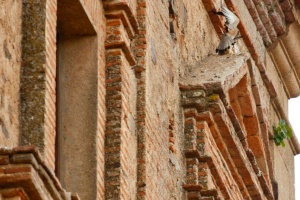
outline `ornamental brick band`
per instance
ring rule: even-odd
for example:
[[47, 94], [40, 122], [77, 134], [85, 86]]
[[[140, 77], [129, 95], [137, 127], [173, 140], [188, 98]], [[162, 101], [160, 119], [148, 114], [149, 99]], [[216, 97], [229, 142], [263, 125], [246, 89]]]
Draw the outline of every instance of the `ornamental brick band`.
[[[131, 41], [135, 36], [138, 31], [137, 26], [137, 22], [135, 17], [127, 2], [118, 2], [104, 1], [105, 15], [107, 19], [106, 26], [106, 38], [105, 43], [106, 55], [106, 107], [107, 111], [105, 139], [105, 198], [108, 199], [122, 198], [129, 199], [131, 195], [136, 193], [136, 184], [132, 182], [128, 176], [136, 178], [137, 174], [137, 137], [135, 133], [136, 121], [135, 123], [136, 113], [136, 96], [137, 90], [135, 72], [132, 67], [137, 64], [131, 45]], [[126, 145], [131, 143], [131, 146]]]
[[[271, 184], [273, 167], [272, 163], [267, 162], [269, 155], [269, 133], [264, 129], [259, 129], [263, 125], [268, 126], [267, 117], [268, 109], [260, 106], [262, 96], [261, 91], [254, 90], [259, 86], [259, 80], [252, 75], [255, 73], [249, 64], [249, 58], [247, 54], [238, 54], [240, 55], [220, 56], [212, 56], [194, 66], [189, 66], [189, 70], [181, 80], [180, 85], [182, 97], [181, 103], [185, 114], [185, 155], [194, 162], [187, 161], [187, 182], [183, 187], [193, 193], [191, 199], [195, 198], [193, 194], [198, 191], [200, 195], [204, 194], [206, 190], [217, 190], [217, 196], [232, 199], [238, 199], [245, 197], [256, 199], [274, 199], [273, 190]], [[199, 162], [206, 163], [211, 173], [204, 174], [198, 172]], [[210, 188], [205, 187], [198, 181], [204, 178], [207, 182], [210, 178], [215, 185]], [[227, 173], [229, 168], [232, 173]], [[260, 112], [260, 118], [256, 114]]]
[[[190, 0], [74, 0], [27, 0], [21, 1], [3, 0], [4, 9], [0, 10], [3, 43], [2, 56], [4, 63], [0, 70], [0, 140], [2, 146], [36, 145], [42, 156], [33, 148], [0, 149], [0, 199], [77, 199], [62, 188], [77, 192], [82, 199], [204, 199], [294, 199], [294, 156], [300, 153], [300, 147], [295, 136], [286, 142], [286, 148], [276, 147], [273, 141], [272, 126], [283, 118], [287, 123], [288, 99], [300, 95], [300, 59], [299, 55], [300, 43], [299, 7], [294, 6], [299, 1], [253, 0]], [[223, 4], [240, 18], [239, 28], [242, 38], [236, 41], [233, 52], [248, 52], [243, 54], [216, 56], [214, 52], [224, 28], [224, 17], [212, 13]], [[54, 171], [60, 182], [55, 178]]]
[[51, 170], [43, 160], [39, 152], [36, 147], [30, 146], [24, 146], [11, 149], [0, 147], [0, 199], [11, 199], [34, 200], [79, 200], [78, 194], [66, 192], [62, 187], [60, 183]]
[[[300, 92], [300, 88], [299, 73], [296, 67], [291, 64], [289, 60], [295, 58], [295, 57], [290, 49], [292, 45], [294, 50], [297, 43], [293, 42], [297, 40], [288, 38], [281, 40], [281, 36], [286, 35], [289, 31], [289, 35], [296, 35], [299, 31], [299, 26], [295, 32], [295, 27], [300, 25], [297, 23], [293, 23], [296, 19], [295, 13], [293, 10], [293, 4], [288, 0], [284, 0], [280, 2], [272, 0], [261, 1], [253, 0], [245, 1], [245, 2], [245, 6], [238, 5], [232, 1], [227, 1], [226, 3], [228, 7], [240, 17], [241, 22], [238, 27], [242, 36], [243, 36], [245, 44], [248, 48], [251, 55], [260, 69], [264, 81], [268, 88], [269, 92], [275, 96], [278, 88], [274, 88], [273, 80], [269, 77], [273, 76], [268, 71], [265, 60], [265, 55], [264, 51], [270, 50], [273, 55], [275, 55], [272, 59], [280, 75], [281, 80], [284, 82], [284, 88], [287, 92], [289, 98], [298, 96]], [[222, 5], [221, 1], [203, 0], [203, 2], [217, 33], [221, 36], [223, 34], [220, 30], [224, 28], [224, 24], [223, 19], [212, 12], [213, 9], [219, 9], [219, 5]], [[249, 13], [253, 21], [253, 22], [247, 17], [240, 13]], [[255, 33], [249, 34], [253, 29], [257, 29], [257, 34]], [[283, 53], [279, 54], [280, 51], [284, 52], [290, 50], [287, 54], [283, 55]]]

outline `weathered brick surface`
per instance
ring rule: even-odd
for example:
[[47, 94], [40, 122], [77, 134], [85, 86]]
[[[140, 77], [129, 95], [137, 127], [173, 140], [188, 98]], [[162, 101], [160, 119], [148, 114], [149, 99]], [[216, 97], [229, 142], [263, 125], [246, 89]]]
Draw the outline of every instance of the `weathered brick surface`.
[[276, 48], [273, 49], [272, 54], [274, 57], [273, 56], [275, 66], [278, 71], [279, 71], [279, 75], [283, 82], [283, 86], [286, 91], [287, 89], [286, 95], [289, 97], [291, 97], [299, 95], [300, 92], [299, 87], [295, 86], [298, 82], [297, 81], [297, 74], [291, 72], [290, 74], [289, 72], [291, 69], [292, 71], [289, 59], [278, 59], [278, 56], [282, 56], [286, 51], [283, 43], [280, 43], [280, 45], [277, 45]]
[[[285, 182], [289, 182], [293, 184], [294, 184], [294, 168], [288, 167], [294, 165], [294, 163], [293, 159], [291, 159], [293, 156], [291, 149], [287, 148], [274, 148], [272, 154], [272, 160], [274, 167], [274, 176], [273, 176], [276, 181], [281, 180]], [[291, 199], [295, 199], [295, 197], [294, 188], [287, 188], [283, 185], [278, 182], [278, 194], [279, 198], [277, 199], [282, 199], [286, 198]], [[274, 145], [274, 142], [269, 144]], [[281, 171], [282, 173], [279, 172]]]
[[[104, 33], [105, 27], [105, 18], [103, 6], [101, 2], [102, 1], [98, 1], [98, 5], [96, 7], [98, 11], [93, 13], [93, 18], [98, 19], [98, 23], [95, 23], [98, 28], [98, 53], [99, 58], [98, 63], [98, 92], [97, 97], [98, 101], [97, 110], [98, 114], [97, 119], [97, 128], [96, 143], [97, 149], [96, 153], [97, 157], [97, 199], [104, 199], [104, 180], [103, 182], [105, 176], [104, 171], [105, 166], [104, 165], [104, 159], [105, 153], [104, 149], [105, 133], [105, 124], [106, 118], [105, 97], [106, 93], [105, 86], [106, 88], [105, 77], [105, 49], [104, 45], [99, 45], [100, 44], [104, 44], [106, 38]], [[91, 1], [91, 8], [95, 8], [95, 4], [94, 6], [95, 1]]]
[[[178, 106], [179, 99], [178, 80], [178, 69], [183, 75], [186, 69], [180, 64], [182, 58], [193, 64], [195, 57], [201, 58], [209, 54], [200, 45], [205, 45], [212, 53], [214, 49], [210, 44], [217, 44], [217, 39], [216, 34], [211, 31], [211, 24], [200, 20], [194, 25], [192, 19], [199, 20], [191, 16], [193, 11], [205, 16], [203, 5], [195, 2], [185, 1], [175, 1], [177, 16], [173, 19], [169, 14], [169, 2], [160, 2], [146, 1], [146, 30], [147, 36], [145, 40], [149, 50], [146, 54], [137, 52], [137, 58], [144, 55], [148, 58], [144, 64], [146, 68], [144, 73], [142, 66], [138, 66], [136, 70], [143, 71], [138, 76], [146, 81], [140, 82], [146, 85], [139, 87], [143, 90], [147, 91], [145, 102], [141, 109], [145, 114], [145, 127], [139, 129], [142, 131], [141, 138], [144, 148], [140, 155], [146, 160], [146, 177], [151, 177], [151, 179], [145, 179], [146, 199], [170, 199], [172, 192], [179, 196], [184, 194], [176, 190], [177, 179], [182, 180], [182, 176], [185, 174], [183, 169], [177, 174], [172, 170], [167, 169], [169, 158], [169, 122], [174, 114], [176, 123], [180, 118], [180, 110]], [[175, 123], [174, 132], [175, 138], [182, 138], [180, 124]], [[199, 29], [200, 28], [202, 39], [195, 42], [187, 39], [199, 34], [194, 31]], [[176, 157], [180, 166], [185, 166], [180, 154], [176, 153]], [[174, 30], [169, 29], [169, 20], [176, 20]], [[177, 151], [182, 148], [182, 141], [175, 145]], [[186, 46], [181, 58], [180, 52], [175, 50]], [[143, 41], [140, 37], [136, 42], [141, 42]], [[176, 41], [174, 38], [171, 34], [176, 34]], [[216, 37], [206, 37], [211, 34]], [[207, 39], [212, 42], [202, 42]], [[161, 157], [159, 161], [154, 158]], [[186, 10], [194, 10], [190, 13]], [[149, 191], [157, 191], [157, 194], [152, 192]], [[144, 12], [137, 12], [142, 15]], [[167, 184], [169, 187], [162, 187]], [[141, 92], [141, 97], [145, 94]], [[151, 149], [160, 149], [153, 151]], [[159, 98], [151, 98], [155, 96]], [[163, 166], [158, 168], [157, 166]]]
[[[247, 65], [240, 63], [240, 69], [235, 69], [243, 75], [234, 80], [226, 79], [233, 76], [230, 74], [224, 74], [220, 73], [220, 76], [213, 79], [211, 77], [215, 76], [213, 71], [204, 75], [196, 74], [195, 80], [202, 76], [202, 82], [193, 81], [187, 78], [194, 75], [187, 75], [187, 77], [182, 79], [181, 85], [182, 95], [182, 106], [189, 109], [187, 110], [185, 126], [185, 132], [190, 133], [186, 130], [192, 130], [188, 125], [194, 124], [190, 117], [198, 114], [191, 112], [191, 107], [196, 108], [199, 113], [208, 110], [215, 121], [215, 125], [222, 134], [223, 142], [218, 141], [215, 130], [211, 128], [211, 119], [202, 114], [194, 119], [207, 121], [217, 145], [216, 149], [224, 149], [224, 145], [227, 146], [229, 155], [223, 150], [221, 151], [229, 167], [233, 166], [239, 175], [243, 174], [241, 177], [245, 185], [241, 184], [241, 182], [235, 179], [239, 189], [236, 195], [230, 197], [231, 199], [241, 195], [245, 196], [245, 193], [241, 194], [239, 193], [244, 190], [246, 185], [248, 195], [252, 198], [266, 199], [273, 199], [272, 190], [270, 184], [270, 178], [269, 169], [273, 171], [273, 166], [266, 162], [267, 158], [265, 152], [268, 146], [264, 146], [266, 142], [264, 143], [261, 135], [260, 124], [268, 124], [264, 119], [265, 114], [261, 113], [261, 123], [257, 115], [257, 106], [255, 102], [262, 102], [260, 95], [261, 91], [257, 91], [256, 101], [252, 93], [252, 86], [259, 85], [260, 79], [253, 76], [252, 68], [247, 69]], [[217, 160], [218, 156], [211, 150], [202, 145], [197, 149], [201, 152], [206, 152], [206, 155], [214, 155], [208, 163], [219, 188], [220, 192], [225, 185], [234, 185], [228, 184], [225, 180], [221, 181], [226, 175], [214, 172], [214, 169], [219, 169], [215, 166], [220, 166]], [[197, 102], [196, 96], [198, 92], [196, 88], [202, 85], [203, 90], [202, 94], [207, 94], [206, 103]], [[188, 156], [193, 156], [201, 158], [199, 155], [189, 153]], [[225, 193], [223, 189], [223, 194], [225, 197], [229, 194], [233, 194], [234, 192]], [[223, 103], [228, 105], [228, 101], [232, 107], [224, 107]], [[244, 135], [239, 135], [238, 131], [245, 132]], [[206, 65], [210, 61], [204, 61], [202, 65]], [[226, 135], [230, 132], [234, 133], [235, 130], [237, 135], [233, 134]], [[189, 139], [193, 137], [187, 137], [186, 141], [194, 141]], [[231, 158], [233, 162], [232, 164], [227, 157]], [[224, 84], [218, 84], [218, 81], [222, 82]], [[215, 92], [220, 95], [212, 95]], [[206, 140], [200, 139], [200, 143]], [[227, 88], [226, 84], [232, 85]], [[216, 82], [209, 82], [214, 79]], [[188, 147], [193, 148], [193, 144]], [[224, 170], [216, 170], [219, 172]], [[235, 177], [238, 176], [231, 174]]]
[[1, 46], [0, 51], [0, 61], [1, 65], [0, 70], [0, 137], [1, 145], [10, 147], [19, 146], [19, 117], [20, 111], [19, 107], [20, 103], [19, 95], [20, 81], [21, 57], [21, 27], [22, 7], [21, 3], [8, 0], [10, 1], [1, 2], [0, 23], [0, 42]]
[[135, 78], [133, 73], [121, 50], [109, 50], [106, 55], [107, 63], [107, 71], [106, 69], [107, 78], [106, 82], [107, 88], [107, 102], [106, 106], [109, 110], [107, 114], [105, 149], [106, 153], [105, 155], [106, 177], [106, 198], [109, 199], [123, 196], [124, 199], [132, 198], [136, 191], [136, 157], [137, 149], [135, 129], [135, 122], [136, 96], [130, 94], [135, 94], [136, 86], [134, 82]]
[[49, 165], [54, 169], [55, 163], [55, 143], [56, 111], [55, 107], [56, 97], [56, 80], [55, 82], [56, 74], [56, 51], [57, 49], [55, 43], [56, 43], [56, 39], [57, 15], [56, 17], [57, 9], [57, 1], [46, 1], [46, 20], [45, 24], [46, 28], [45, 27], [46, 41], [46, 72], [45, 77], [46, 81], [45, 92], [45, 123], [44, 127], [45, 133], [44, 131], [45, 137], [45, 158]]
[[0, 196], [5, 198], [24, 199], [58, 199], [79, 200], [79, 197], [75, 194], [67, 193], [61, 186], [51, 169], [43, 160], [37, 149], [31, 146], [21, 147], [23, 148], [6, 149], [0, 148], [0, 157], [9, 157], [11, 158], [8, 163], [3, 163], [0, 167]]
[[240, 193], [238, 186], [233, 177], [231, 173], [227, 173], [226, 170], [228, 167], [225, 160], [222, 156], [213, 138], [208, 126], [206, 122], [202, 122], [197, 124], [198, 132], [198, 139], [200, 136], [201, 140], [197, 142], [205, 146], [205, 150], [203, 154], [200, 156], [208, 157], [210, 158], [207, 163], [212, 174], [212, 176], [215, 181], [216, 186], [213, 188], [206, 188], [206, 190], [218, 189], [217, 190], [219, 194], [220, 192], [219, 196], [224, 196], [225, 198], [236, 199], [245, 198], [245, 196]]
[[20, 97], [21, 101], [20, 104], [21, 108], [20, 119], [21, 144], [34, 144], [43, 151], [45, 146], [44, 121], [45, 123], [45, 89], [46, 83], [44, 82], [45, 78], [46, 64], [46, 32], [45, 28], [46, 18], [46, 0], [43, 0], [38, 2], [24, 1], [22, 5], [22, 58], [20, 88]]
[[[92, 186], [86, 192], [94, 199], [273, 199], [277, 197], [293, 199], [293, 155], [300, 152], [295, 139], [287, 143], [286, 151], [274, 146], [272, 138], [272, 125], [277, 123], [280, 118], [286, 119], [287, 99], [298, 94], [298, 70], [297, 45], [292, 42], [298, 39], [299, 22], [291, 25], [291, 34], [283, 40], [281, 36], [287, 32], [286, 24], [295, 21], [294, 8], [289, 0], [278, 2], [274, 0], [221, 1], [205, 0], [168, 0], [163, 1], [141, 0], [79, 0], [74, 2], [88, 24], [78, 27], [73, 21], [79, 17], [75, 14], [69, 22], [71, 28], [65, 33], [72, 35], [72, 29], [97, 37], [94, 61], [98, 64], [93, 76], [95, 85], [91, 102], [94, 129], [91, 145], [78, 147], [87, 151], [83, 160], [70, 153], [63, 162], [71, 164], [70, 158], [91, 164], [84, 167], [74, 165], [71, 176], [77, 178], [80, 170], [88, 169], [83, 178], [96, 174], [89, 182]], [[0, 68], [4, 89], [0, 88], [0, 132], [1, 146], [17, 146], [20, 137], [21, 144], [35, 144], [41, 151], [41, 156], [29, 149], [2, 150], [7, 153], [0, 156], [0, 175], [21, 174], [25, 176], [13, 176], [13, 186], [34, 176], [42, 179], [27, 187], [36, 188], [44, 182], [49, 192], [40, 199], [51, 199], [49, 193], [59, 200], [59, 183], [52, 174], [55, 162], [56, 92], [56, 28], [57, 24], [56, 5], [69, 2], [65, 0], [24, 1], [20, 3], [14, 3], [10, 0], [5, 5], [17, 12], [9, 13], [0, 9], [0, 16], [16, 22], [16, 29], [0, 20], [0, 25], [5, 31], [0, 38], [3, 42], [2, 58], [7, 68]], [[224, 27], [224, 18], [213, 14], [212, 10], [219, 8], [223, 1], [242, 20], [238, 27], [244, 37], [236, 44], [242, 54], [221, 56], [213, 55]], [[0, 189], [3, 198], [25, 197], [26, 189]], [[80, 183], [67, 178], [74, 188], [81, 187]], [[73, 72], [85, 76], [74, 64]], [[278, 183], [278, 189], [271, 187], [275, 179]], [[30, 198], [37, 198], [37, 193], [32, 192]], [[21, 44], [21, 27], [23, 32], [22, 49]], [[5, 178], [0, 179], [0, 184], [5, 183]], [[74, 84], [74, 88], [82, 86]]]
[[105, 172], [104, 174], [105, 163], [104, 159], [105, 153], [104, 147], [105, 135], [106, 107], [105, 109], [106, 84], [105, 71], [106, 69], [105, 64], [106, 60], [105, 55], [105, 45], [100, 45], [105, 43], [106, 36], [104, 32], [106, 25], [105, 20], [106, 22], [103, 5], [101, 1], [85, 1], [86, 7], [88, 7], [90, 11], [90, 14], [93, 19], [96, 29], [98, 36], [98, 77], [97, 112], [98, 113], [97, 118], [97, 132], [96, 137], [97, 173], [97, 199], [104, 199], [104, 182]]
[[[137, 88], [135, 73], [132, 67], [136, 62], [130, 46], [130, 40], [135, 34], [136, 29], [132, 28], [137, 24], [130, 24], [135, 22], [132, 18], [132, 10], [127, 4], [120, 2], [105, 2], [106, 16], [108, 19], [106, 25], [106, 38], [105, 42], [106, 54], [106, 104], [107, 114], [106, 123], [105, 146], [105, 199], [112, 199], [118, 198], [125, 199], [130, 199], [134, 198], [137, 192], [137, 144], [136, 126]], [[116, 12], [121, 13], [116, 15]]]
[[137, 20], [139, 31], [135, 36], [132, 42], [133, 50], [137, 62], [134, 68], [136, 73], [137, 93], [137, 102], [138, 102], [136, 110], [137, 114], [136, 119], [137, 143], [137, 194], [136, 194], [139, 199], [146, 199], [147, 185], [146, 186], [147, 177], [146, 172], [147, 174], [146, 167], [146, 128], [145, 123], [146, 112], [145, 101], [146, 96], [145, 83], [145, 69], [146, 59], [145, 55], [147, 44], [146, 37], [147, 29], [145, 24], [146, 20], [146, 14], [147, 4], [145, 0], [137, 0]]

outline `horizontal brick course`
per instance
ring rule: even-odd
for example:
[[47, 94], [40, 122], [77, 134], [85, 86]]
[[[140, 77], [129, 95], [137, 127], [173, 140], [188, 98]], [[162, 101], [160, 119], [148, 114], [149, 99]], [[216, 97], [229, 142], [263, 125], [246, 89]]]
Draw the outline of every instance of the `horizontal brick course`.
[[[84, 178], [92, 174], [96, 193], [88, 192], [97, 199], [245, 199], [276, 199], [277, 189], [272, 187], [275, 178], [279, 184], [290, 182], [286, 187], [292, 188], [292, 167], [283, 171], [289, 181], [279, 180], [278, 165], [282, 170], [281, 155], [289, 155], [283, 158], [285, 167], [291, 165], [291, 155], [300, 151], [296, 138], [287, 143], [287, 151], [281, 150], [273, 145], [272, 125], [280, 118], [286, 118], [287, 98], [297, 94], [298, 76], [296, 71], [285, 77], [286, 72], [296, 67], [297, 61], [292, 42], [297, 40], [298, 21], [291, 25], [289, 36], [282, 39], [287, 32], [288, 24], [296, 20], [294, 9], [290, 0], [279, 2], [272, 0], [259, 1], [255, 0], [240, 1], [184, 0], [157, 1], [135, 0], [77, 0], [77, 4], [89, 23], [85, 27], [97, 39], [94, 51], [97, 68], [94, 74], [94, 86], [95, 142], [90, 144], [94, 151], [89, 153], [94, 164]], [[55, 165], [56, 91], [57, 11], [56, 4], [68, 1], [43, 0], [18, 3], [19, 18], [18, 31], [5, 33], [2, 52], [7, 66], [13, 66], [14, 79], [9, 67], [1, 71], [8, 80], [0, 94], [0, 110], [6, 114], [0, 116], [0, 135], [1, 145], [14, 146], [25, 144], [35, 144], [41, 153], [31, 148], [0, 149], [0, 185], [11, 181], [12, 188], [0, 190], [0, 198], [25, 198], [28, 193], [32, 199], [77, 199], [76, 195], [69, 195], [61, 187], [53, 172]], [[223, 2], [240, 18], [239, 29], [243, 38], [236, 43], [242, 53], [222, 56], [215, 55], [215, 49], [224, 30], [224, 17], [213, 14], [213, 10], [219, 8]], [[77, 187], [84, 183], [69, 181]], [[13, 35], [19, 35], [19, 39], [12, 42]], [[42, 190], [46, 191], [44, 197], [37, 194]], [[10, 134], [20, 128], [21, 134]], [[6, 99], [7, 94], [11, 94], [12, 102]], [[21, 42], [21, 26], [24, 36]], [[8, 83], [13, 83], [7, 92]], [[7, 21], [13, 20], [11, 13]], [[28, 188], [34, 188], [30, 194]], [[279, 187], [282, 196], [284, 191]]]
[[[21, 147], [23, 148], [6, 149], [0, 148], [0, 157], [9, 157], [11, 158], [8, 163], [3, 163], [3, 165], [0, 165], [0, 193], [3, 197], [7, 197], [11, 195], [18, 197], [25, 197], [31, 199], [65, 199], [80, 200], [76, 194], [71, 194], [62, 189], [60, 184], [50, 168], [42, 160], [42, 158], [37, 149], [31, 146]], [[12, 192], [9, 195], [8, 190]], [[15, 191], [21, 191], [16, 193]]]

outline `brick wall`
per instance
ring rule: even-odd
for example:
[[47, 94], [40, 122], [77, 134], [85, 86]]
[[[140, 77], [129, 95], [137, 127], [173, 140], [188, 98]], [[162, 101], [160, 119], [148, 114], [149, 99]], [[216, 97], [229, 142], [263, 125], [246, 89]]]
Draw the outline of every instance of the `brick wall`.
[[21, 109], [20, 116], [20, 121], [21, 145], [32, 144], [36, 145], [44, 154], [45, 150], [45, 136], [44, 132], [45, 128], [45, 89], [46, 85], [45, 80], [47, 66], [46, 61], [47, 54], [46, 49], [46, 0], [35, 2], [24, 1], [22, 4], [22, 58], [20, 86], [20, 105]]
[[104, 6], [107, 19], [106, 28], [106, 39], [105, 43], [106, 51], [106, 69], [105, 73], [106, 81], [106, 115], [105, 146], [105, 199], [112, 199], [116, 198], [127, 199], [131, 199], [135, 198], [137, 190], [137, 146], [136, 123], [137, 93], [137, 85], [134, 68], [136, 61], [134, 57], [130, 43], [137, 31], [137, 24], [134, 14], [136, 9], [134, 4], [129, 4], [126, 2], [105, 2]]
[[55, 143], [56, 111], [56, 53], [57, 48], [56, 45], [56, 38], [57, 14], [56, 16], [57, 10], [57, 1], [47, 1], [46, 6], [46, 31], [45, 29], [46, 35], [46, 71], [45, 80], [46, 78], [45, 95], [45, 126], [44, 131], [45, 129], [45, 159], [51, 168], [54, 169], [55, 161]]
[[169, 151], [169, 121], [172, 117], [173, 111], [176, 111], [176, 105], [168, 105], [168, 99], [170, 94], [175, 92], [171, 84], [171, 80], [169, 76], [172, 70], [177, 70], [172, 68], [169, 63], [169, 54], [168, 49], [170, 45], [169, 29], [168, 24], [169, 23], [168, 2], [159, 2], [147, 1], [146, 23], [147, 29], [147, 34], [146, 38], [148, 46], [148, 51], [146, 57], [145, 85], [146, 95], [145, 101], [146, 115], [145, 121], [146, 131], [146, 156], [146, 175], [148, 178], [146, 182], [147, 188], [146, 199], [156, 199], [160, 198], [165, 199], [172, 199], [172, 193], [177, 195], [176, 186], [176, 175], [172, 176], [171, 174], [175, 173], [175, 168], [172, 167], [169, 161], [170, 152]]
[[[98, 57], [99, 55], [98, 65], [98, 113], [97, 139], [96, 143], [97, 149], [97, 199], [103, 199], [104, 195], [104, 153], [104, 145], [105, 137], [104, 139], [105, 131], [106, 112], [105, 103], [105, 97], [106, 93], [105, 86], [106, 88], [105, 77], [105, 49], [104, 45], [98, 45]], [[103, 6], [100, 0], [98, 7], [98, 12], [93, 15], [96, 19], [97, 18], [101, 17], [99, 21], [96, 26], [97, 26], [99, 31], [98, 38], [98, 44], [104, 44], [106, 37], [105, 31], [106, 25], [106, 21], [105, 19]]]
[[[27, 21], [23, 25], [23, 67], [21, 85], [21, 97], [22, 101], [21, 105], [22, 109], [21, 117], [22, 123], [22, 136], [21, 138], [22, 144], [36, 144], [42, 152], [46, 161], [50, 167], [54, 170], [55, 156], [55, 148], [56, 108], [55, 102], [56, 100], [56, 48], [56, 23], [57, 18], [56, 13], [56, 1], [30, 2], [25, 1], [23, 7], [23, 20]], [[98, 114], [97, 136], [96, 142], [97, 144], [97, 170], [98, 171], [96, 180], [103, 180], [104, 176], [104, 126], [105, 116], [104, 105], [105, 87], [104, 70], [105, 54], [103, 45], [97, 46], [98, 67], [99, 71], [98, 76], [99, 85], [98, 94]], [[98, 34], [99, 32], [97, 44], [103, 44], [105, 39], [105, 21], [103, 7], [99, 1], [81, 1], [83, 8]], [[98, 181], [98, 195], [100, 199], [104, 194], [104, 185], [103, 181]], [[40, 53], [38, 57], [34, 55], [38, 51], [44, 52], [46, 54]], [[32, 41], [38, 41], [43, 38], [45, 41], [36, 43]], [[41, 23], [35, 24], [37, 17]], [[32, 29], [37, 32], [32, 33]], [[42, 81], [44, 78], [45, 82]]]
[[[173, 8], [171, 8], [168, 1], [160, 2], [146, 1], [146, 16], [145, 20], [146, 26], [146, 43], [147, 45], [145, 71], [142, 72], [145, 83], [145, 126], [143, 130], [145, 135], [143, 143], [145, 146], [144, 158], [146, 163], [144, 176], [146, 199], [167, 199], [185, 197], [185, 192], [181, 186], [184, 182], [185, 170], [185, 163], [182, 152], [183, 136], [182, 112], [180, 106], [180, 98], [178, 84], [180, 74], [184, 74], [188, 69], [184, 67], [187, 64], [192, 64], [197, 60], [201, 60], [209, 54], [213, 53], [218, 39], [217, 34], [213, 30], [211, 22], [202, 19], [208, 19], [205, 9], [202, 3], [191, 1], [175, 1]], [[173, 22], [174, 33], [176, 38], [172, 38], [169, 22]], [[170, 8], [174, 9], [175, 15], [170, 17]], [[193, 41], [189, 38], [198, 38]], [[196, 17], [195, 13], [199, 13]]]
[[[275, 199], [276, 191], [272, 185], [277, 180], [280, 199], [294, 199], [293, 180], [293, 156], [298, 153], [297, 141], [288, 142], [285, 150], [275, 146], [272, 139], [272, 125], [277, 123], [280, 118], [286, 118], [287, 101], [290, 96], [297, 94], [294, 85], [287, 85], [288, 80], [283, 76], [289, 69], [289, 57], [282, 61], [278, 58], [286, 57], [285, 45], [291, 41], [285, 41], [276, 46], [277, 38], [272, 31], [286, 31], [258, 26], [262, 23], [253, 19], [254, 13], [248, 11], [251, 6], [241, 1], [227, 1], [228, 6], [242, 19], [239, 28], [244, 36], [238, 43], [240, 50], [247, 53], [234, 56], [219, 56], [213, 55], [218, 44], [223, 24], [222, 18], [212, 14], [212, 9], [220, 6], [222, 1], [172, 0], [157, 1], [149, 0], [105, 0], [101, 1], [87, 0], [77, 0], [88, 21], [97, 45], [92, 42], [96, 59], [97, 74], [91, 73], [96, 85], [90, 85], [93, 89], [93, 108], [88, 111], [93, 114], [92, 118], [94, 130], [90, 125], [87, 129], [93, 141], [82, 150], [79, 139], [83, 140], [83, 136], [74, 137], [77, 142], [72, 145], [72, 137], [68, 142], [70, 147], [78, 145], [80, 152], [86, 152], [83, 160], [71, 153], [63, 156], [70, 167], [74, 158], [78, 164], [85, 159], [91, 164], [69, 173], [74, 178], [80, 178], [77, 173], [81, 170], [89, 171], [80, 183], [68, 177], [61, 183], [77, 188], [83, 198], [110, 199], [194, 199], [218, 197], [232, 199], [251, 198], [256, 199]], [[0, 79], [0, 109], [0, 134], [1, 144], [9, 147], [27, 144], [34, 144], [39, 148], [47, 164], [53, 171], [55, 162], [56, 92], [56, 32], [57, 10], [56, 1], [46, 0], [42, 1], [23, 1], [22, 5], [9, 0], [5, 5], [15, 10], [10, 14], [1, 9], [0, 16], [15, 21], [17, 26], [0, 22], [5, 31], [0, 37], [3, 64], [10, 67], [0, 68], [0, 74], [6, 79]], [[292, 17], [289, 8], [285, 8], [285, 12], [280, 14], [291, 23]], [[80, 184], [85, 184], [91, 190], [85, 190]], [[23, 31], [22, 50], [21, 45], [21, 26]], [[277, 48], [266, 51], [269, 45]], [[71, 118], [79, 118], [80, 114]], [[73, 73], [79, 74], [79, 69]], [[22, 52], [22, 66], [20, 70]], [[19, 140], [19, 128], [21, 135]]]
[[21, 52], [21, 23], [22, 7], [21, 3], [9, 0], [10, 1], [1, 2], [0, 19], [0, 42], [1, 46], [0, 51], [0, 61], [1, 65], [0, 70], [0, 137], [1, 145], [9, 147], [14, 147], [19, 145], [19, 116], [20, 112], [19, 108], [20, 102], [19, 96], [20, 80]]

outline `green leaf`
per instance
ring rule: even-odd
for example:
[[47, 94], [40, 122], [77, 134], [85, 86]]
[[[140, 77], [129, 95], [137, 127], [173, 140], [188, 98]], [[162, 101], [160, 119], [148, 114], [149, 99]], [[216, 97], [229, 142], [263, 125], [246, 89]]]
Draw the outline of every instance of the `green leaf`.
[[287, 132], [286, 128], [285, 127], [285, 126], [280, 129], [285, 133]]
[[279, 138], [275, 137], [274, 139], [277, 146], [280, 145], [280, 144], [282, 140]]
[[286, 126], [286, 129], [290, 132], [292, 132], [292, 128], [291, 128], [288, 126]]
[[292, 129], [288, 126], [287, 126], [285, 121], [286, 120], [280, 119], [278, 124], [277, 127], [273, 125], [274, 137], [275, 144], [278, 146], [278, 145], [282, 145], [280, 146], [284, 147], [286, 146], [283, 140], [286, 139], [291, 138], [292, 136]]
[[283, 139], [287, 138], [286, 137], [286, 136], [285, 132], [281, 131], [280, 133], [280, 137]]
[[286, 126], [286, 130], [289, 132], [293, 132], [292, 128], [291, 128], [288, 126]]
[[287, 138], [292, 138], [292, 136], [291, 132], [287, 132], [286, 135], [289, 137]]
[[276, 130], [277, 132], [281, 132], [282, 129], [281, 126], [278, 126]]

